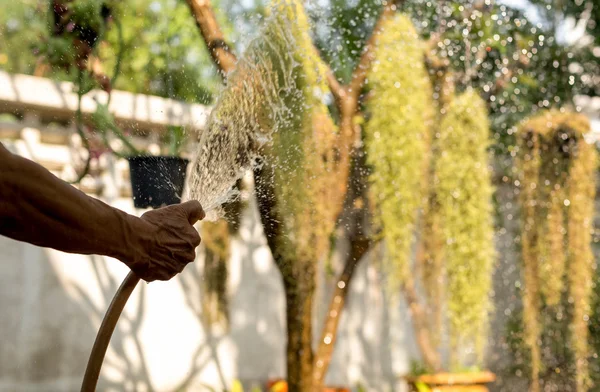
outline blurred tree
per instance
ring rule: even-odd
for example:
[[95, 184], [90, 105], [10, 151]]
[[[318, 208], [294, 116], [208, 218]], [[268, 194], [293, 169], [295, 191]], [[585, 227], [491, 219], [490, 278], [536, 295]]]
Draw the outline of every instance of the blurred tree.
[[3, 11], [0, 15], [0, 57], [0, 69], [13, 73], [19, 73], [32, 74], [36, 68], [38, 57], [34, 52], [33, 45], [39, 42], [41, 33], [46, 31], [49, 22], [48, 17], [49, 2], [41, 0], [29, 0], [19, 1], [1, 0], [0, 5]]
[[[379, 17], [370, 38], [365, 45], [347, 84], [343, 85], [338, 82], [330, 69], [318, 59], [317, 76], [307, 76], [307, 80], [322, 83], [327, 80], [333, 96], [339, 118], [339, 131], [332, 135], [327, 112], [319, 113], [320, 120], [313, 123], [312, 137], [306, 137], [309, 133], [302, 127], [296, 130], [299, 134], [289, 133], [278, 147], [292, 155], [288, 159], [299, 159], [297, 155], [306, 152], [306, 161], [325, 159], [321, 168], [331, 167], [324, 179], [333, 176], [335, 183], [319, 191], [318, 181], [306, 191], [309, 195], [305, 199], [311, 212], [304, 214], [290, 185], [281, 182], [282, 171], [291, 171], [290, 175], [304, 178], [303, 169], [310, 173], [320, 166], [287, 165], [269, 166], [255, 174], [260, 213], [269, 245], [282, 274], [287, 302], [286, 311], [288, 326], [288, 385], [290, 390], [295, 391], [319, 389], [322, 384], [330, 358], [340, 316], [354, 268], [369, 247], [369, 242], [360, 236], [351, 237], [351, 251], [348, 256], [345, 268], [341, 275], [330, 307], [317, 354], [313, 359], [311, 323], [312, 308], [310, 304], [314, 287], [314, 264], [323, 246], [307, 245], [306, 239], [319, 238], [318, 244], [322, 244], [323, 238], [315, 237], [314, 231], [330, 220], [324, 219], [318, 224], [309, 224], [310, 220], [320, 203], [327, 203], [326, 216], [336, 218], [340, 215], [347, 192], [352, 150], [359, 132], [356, 121], [363, 86], [373, 58], [371, 51], [381, 29], [383, 20], [393, 14], [397, 8], [396, 4], [388, 3], [379, 12]], [[229, 63], [230, 51], [214, 44], [223, 38], [208, 1], [187, 0], [209, 50], [213, 52], [213, 59], [224, 75], [229, 71], [222, 68]], [[294, 5], [300, 22], [304, 27], [298, 31], [304, 51], [299, 62], [307, 72], [313, 67], [305, 64], [315, 51], [308, 37], [307, 25], [302, 16], [305, 10], [295, 1], [288, 4]], [[325, 141], [316, 148], [305, 148], [304, 137], [309, 146], [313, 137]], [[287, 144], [292, 140], [287, 138], [295, 138], [300, 143], [296, 146]], [[324, 93], [320, 105], [327, 102], [328, 94], [321, 88]], [[291, 196], [281, 199], [281, 194]], [[328, 230], [320, 230], [325, 236]]]
[[[127, 0], [111, 6], [113, 20], [118, 20], [122, 27], [123, 40], [119, 40], [118, 31], [110, 23], [97, 48], [97, 55], [104, 71], [111, 78], [119, 49], [122, 44], [124, 54], [115, 88], [138, 93], [149, 94], [207, 104], [211, 102], [213, 94], [218, 90], [220, 84], [207, 52], [197, 45], [197, 32], [184, 3], [176, 0]], [[40, 50], [43, 46], [50, 51], [44, 54], [63, 56], [59, 47], [39, 44], [49, 42], [52, 33], [50, 9], [51, 1], [47, 0], [10, 1], [2, 0], [3, 11], [0, 16], [0, 33], [3, 38], [0, 42], [0, 69], [15, 73], [35, 74], [37, 68], [39, 76], [45, 74], [60, 80], [76, 80], [76, 75], [67, 75], [63, 70], [40, 67]]]

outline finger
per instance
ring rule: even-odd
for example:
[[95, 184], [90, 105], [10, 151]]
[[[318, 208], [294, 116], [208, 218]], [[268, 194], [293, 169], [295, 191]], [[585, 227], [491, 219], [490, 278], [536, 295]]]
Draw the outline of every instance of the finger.
[[192, 226], [190, 234], [191, 245], [195, 248], [194, 249], [200, 245], [201, 241], [201, 239], [199, 234]]
[[162, 281], [167, 281], [174, 277], [178, 272], [176, 271], [168, 271], [164, 270], [166, 271], [161, 271], [161, 272], [157, 277], [156, 279]]
[[196, 252], [193, 250], [186, 252], [184, 256], [187, 263], [190, 263], [195, 261], [196, 257]]
[[182, 209], [187, 217], [188, 221], [191, 225], [195, 224], [197, 221], [202, 219], [205, 217], [205, 213], [200, 203], [196, 200], [192, 200], [186, 202], [179, 205]]

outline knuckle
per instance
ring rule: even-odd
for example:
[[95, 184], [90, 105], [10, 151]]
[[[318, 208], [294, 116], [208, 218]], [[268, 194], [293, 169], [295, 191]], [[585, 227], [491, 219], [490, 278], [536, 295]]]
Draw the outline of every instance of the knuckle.
[[194, 262], [196, 258], [196, 254], [195, 251], [190, 251], [187, 256], [186, 258], [188, 263], [193, 262]]
[[196, 230], [192, 229], [191, 237], [192, 243], [192, 244], [194, 247], [194, 248], [200, 245], [201, 241], [201, 238], [199, 234]]

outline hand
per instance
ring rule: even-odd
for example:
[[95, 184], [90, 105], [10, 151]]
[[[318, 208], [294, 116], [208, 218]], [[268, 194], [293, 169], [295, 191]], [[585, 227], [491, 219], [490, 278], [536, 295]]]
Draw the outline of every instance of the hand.
[[187, 264], [194, 261], [196, 256], [195, 249], [201, 242], [200, 237], [193, 224], [204, 218], [205, 214], [198, 201], [189, 201], [184, 203], [149, 211], [142, 215], [134, 229], [134, 235], [139, 236], [140, 240], [134, 248], [134, 261], [128, 265], [137, 276], [148, 282], [156, 280], [168, 280], [182, 271]]

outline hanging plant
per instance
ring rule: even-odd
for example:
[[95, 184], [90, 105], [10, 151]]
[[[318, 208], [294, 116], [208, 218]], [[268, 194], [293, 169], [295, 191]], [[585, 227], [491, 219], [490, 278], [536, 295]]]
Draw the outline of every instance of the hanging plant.
[[[387, 22], [385, 33], [378, 37], [375, 62], [368, 76], [369, 98], [367, 105], [368, 118], [365, 129], [367, 160], [371, 169], [370, 190], [389, 261], [387, 268], [392, 287], [401, 289], [409, 303], [418, 343], [427, 369], [436, 372], [441, 370], [442, 328], [442, 309], [448, 309], [448, 329], [450, 333], [452, 365], [445, 367], [453, 372], [463, 370], [467, 362], [481, 364], [487, 334], [491, 275], [494, 257], [491, 174], [488, 163], [489, 127], [485, 102], [471, 89], [457, 97], [446, 83], [451, 78], [444, 78], [443, 102], [434, 102], [430, 77], [424, 63], [425, 48], [409, 18], [397, 14]], [[463, 376], [474, 380], [481, 375], [489, 383], [494, 377], [486, 372]], [[471, 349], [478, 354], [475, 360], [464, 357]], [[418, 288], [423, 288], [424, 296], [419, 295]], [[416, 277], [421, 279], [421, 285], [415, 282]]]
[[414, 242], [414, 235], [418, 213], [423, 204], [425, 180], [425, 174], [429, 160], [430, 134], [431, 121], [433, 117], [431, 85], [423, 62], [424, 48], [410, 19], [403, 15], [396, 15], [384, 22], [383, 33], [378, 38], [374, 55], [376, 59], [369, 73], [367, 86], [372, 94], [367, 103], [368, 120], [364, 129], [368, 165], [371, 167], [370, 182], [371, 197], [377, 209], [376, 224], [381, 227], [381, 234], [385, 241], [388, 256], [386, 268], [393, 289], [398, 290], [410, 272], [411, 247]]
[[597, 151], [585, 139], [584, 135], [590, 131], [589, 120], [583, 115], [569, 112], [547, 111], [525, 122], [520, 128], [518, 149], [519, 153], [518, 166], [522, 224], [522, 252], [524, 287], [523, 296], [525, 336], [525, 342], [531, 351], [532, 391], [539, 391], [539, 374], [543, 367], [541, 354], [540, 339], [544, 326], [541, 321], [540, 311], [544, 308], [548, 311], [560, 304], [562, 294], [566, 292], [572, 305], [570, 326], [571, 346], [574, 355], [577, 391], [586, 391], [589, 385], [588, 364], [588, 321], [591, 314], [590, 307], [594, 266], [594, 260], [591, 248], [592, 222], [594, 210], [595, 186], [595, 173], [597, 166]]
[[78, 101], [75, 117], [75, 126], [84, 147], [89, 152], [84, 167], [72, 183], [79, 183], [88, 174], [93, 153], [90, 149], [90, 144], [84, 129], [81, 107], [82, 97], [97, 86], [101, 86], [105, 91], [110, 91], [110, 82], [106, 75], [91, 70], [88, 63], [112, 17], [111, 9], [113, 5], [110, 1], [87, 0], [52, 0], [50, 4], [51, 30], [48, 36], [42, 37], [41, 43], [35, 50], [45, 62], [56, 70], [64, 71], [73, 78], [75, 92], [77, 93]]
[[491, 173], [487, 151], [490, 131], [485, 103], [474, 90], [468, 90], [451, 101], [439, 127], [438, 154], [435, 164], [435, 194], [439, 204], [444, 246], [445, 265], [447, 285], [447, 305], [453, 361], [457, 365], [469, 348], [474, 347], [477, 357], [476, 364], [482, 364], [484, 347], [487, 340], [488, 318], [490, 303], [491, 279], [494, 257]]

